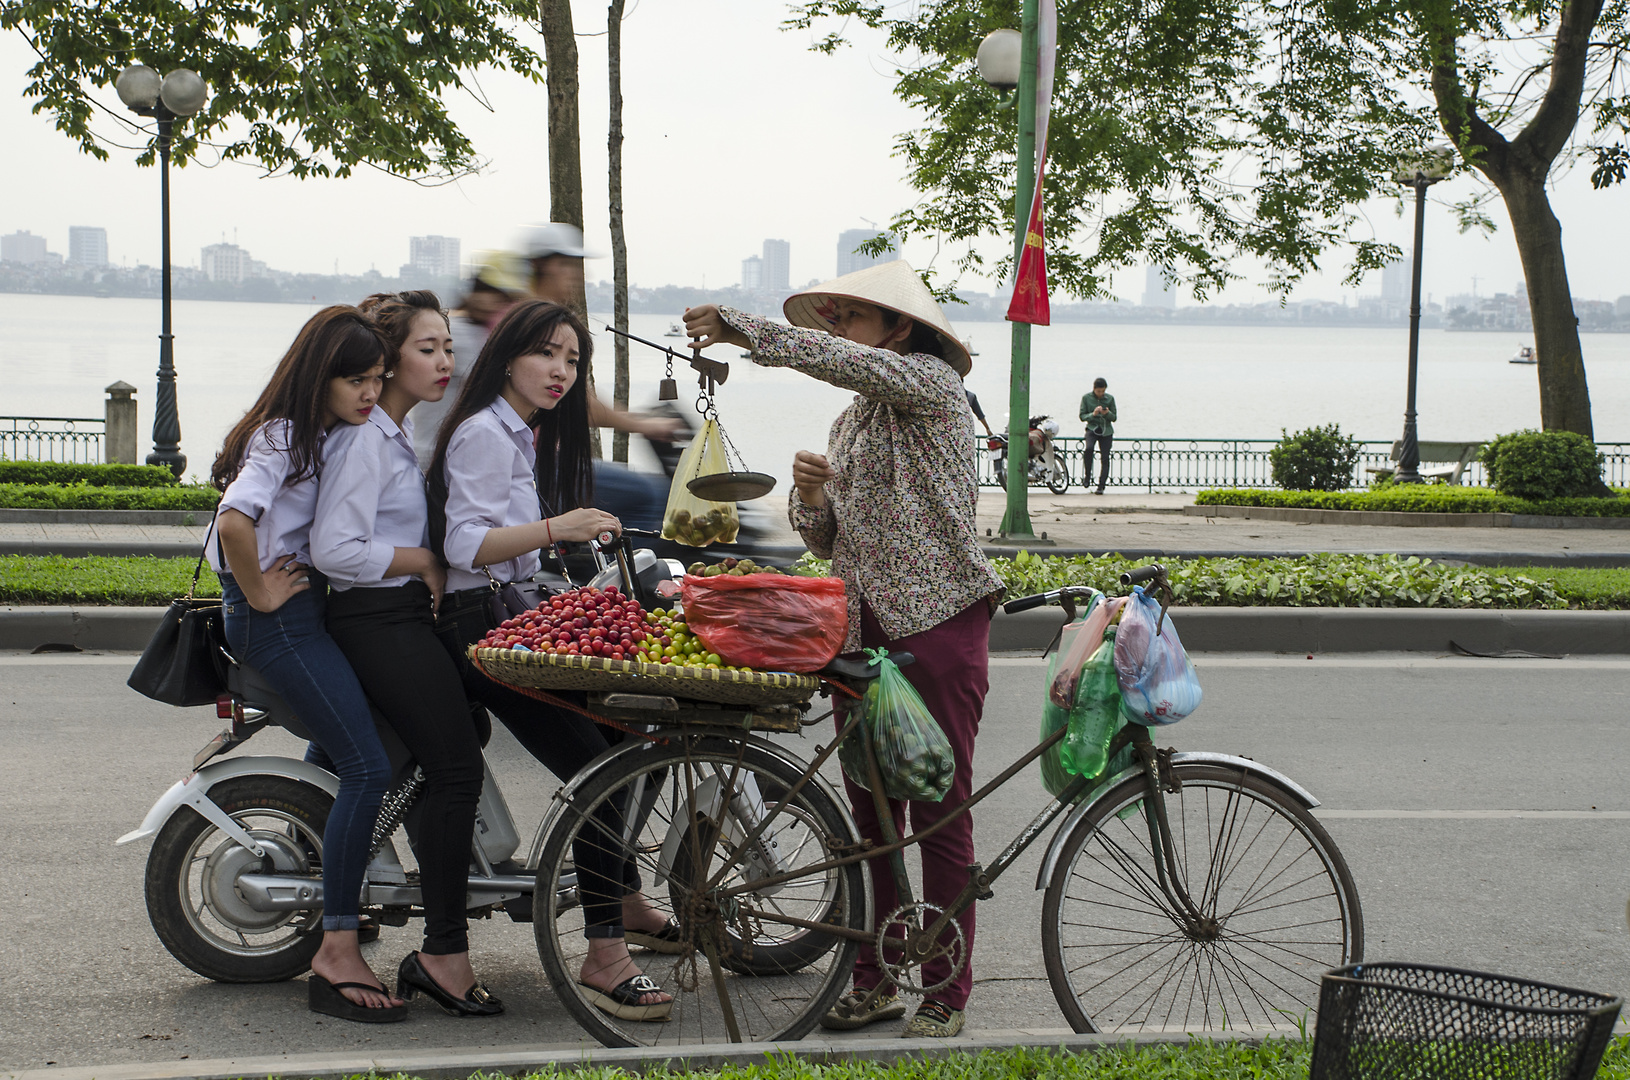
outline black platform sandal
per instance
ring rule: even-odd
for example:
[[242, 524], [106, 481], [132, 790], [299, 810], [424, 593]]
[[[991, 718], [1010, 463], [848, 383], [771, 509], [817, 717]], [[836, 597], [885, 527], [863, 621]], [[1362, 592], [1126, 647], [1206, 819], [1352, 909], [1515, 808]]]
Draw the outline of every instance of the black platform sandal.
[[667, 1021], [670, 1017], [673, 999], [653, 1004], [643, 1004], [640, 999], [652, 993], [663, 993], [660, 987], [645, 974], [630, 977], [609, 992], [579, 980], [579, 985], [586, 991], [585, 995], [595, 1007], [616, 1018], [634, 1021]]
[[680, 955], [685, 951], [682, 941], [682, 932], [680, 927], [673, 919], [668, 919], [660, 930], [653, 932], [625, 929], [625, 942], [629, 948], [641, 948], [666, 955]]
[[365, 1023], [390, 1023], [404, 1021], [407, 1015], [406, 1004], [376, 1008], [372, 1008], [355, 1003], [341, 993], [341, 989], [350, 988], [379, 992], [387, 997], [393, 996], [381, 986], [352, 982], [332, 983], [313, 972], [308, 979], [308, 1004], [311, 1011], [341, 1019]]

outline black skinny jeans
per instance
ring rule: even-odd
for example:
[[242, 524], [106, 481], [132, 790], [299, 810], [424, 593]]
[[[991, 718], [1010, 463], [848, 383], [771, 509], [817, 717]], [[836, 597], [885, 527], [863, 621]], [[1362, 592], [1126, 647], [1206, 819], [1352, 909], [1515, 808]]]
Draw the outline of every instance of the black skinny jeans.
[[468, 952], [466, 897], [477, 804], [484, 779], [481, 740], [472, 721], [459, 673], [434, 633], [430, 590], [420, 581], [396, 587], [351, 589], [330, 594], [326, 627], [349, 661], [367, 695], [379, 708], [425, 774], [425, 784], [415, 808], [414, 850], [420, 865], [426, 932], [421, 951], [435, 956]]
[[[472, 589], [444, 595], [435, 631], [463, 675], [465, 693], [495, 714], [527, 751], [563, 782], [569, 780], [618, 740], [616, 731], [601, 727], [585, 716], [538, 701], [486, 677], [470, 663], [464, 651], [496, 625], [489, 608], [490, 590]], [[637, 868], [621, 839], [626, 793], [620, 798], [608, 799], [594, 815], [598, 828], [583, 828], [574, 842], [573, 855], [585, 917], [586, 937], [623, 937], [622, 898], [641, 890]], [[580, 702], [583, 695], [560, 691], [555, 696]]]
[[1114, 436], [1097, 433], [1088, 428], [1085, 434], [1085, 445], [1083, 453], [1083, 485], [1090, 480], [1095, 443], [1100, 454], [1101, 464], [1097, 484], [1100, 488], [1105, 486], [1110, 468], [1110, 455]]

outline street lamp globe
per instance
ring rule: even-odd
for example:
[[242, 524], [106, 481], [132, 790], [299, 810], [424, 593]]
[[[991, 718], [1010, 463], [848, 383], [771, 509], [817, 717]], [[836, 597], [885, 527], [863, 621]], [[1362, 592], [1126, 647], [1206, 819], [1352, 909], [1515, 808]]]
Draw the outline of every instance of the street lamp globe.
[[1011, 29], [998, 29], [988, 34], [981, 43], [976, 54], [976, 67], [981, 78], [996, 89], [1005, 92], [1018, 86], [1020, 79], [1020, 61], [1023, 37], [1019, 31]]
[[196, 114], [203, 106], [207, 98], [207, 88], [203, 79], [195, 72], [183, 67], [172, 71], [163, 78], [160, 93], [165, 108], [179, 118]]
[[127, 67], [117, 78], [115, 86], [118, 96], [128, 108], [139, 111], [152, 108], [160, 99], [162, 81], [157, 72], [148, 66], [138, 64]]
[[1455, 152], [1453, 147], [1439, 143], [1426, 149], [1418, 156], [1401, 160], [1394, 176], [1395, 182], [1406, 185], [1414, 185], [1419, 182], [1433, 183], [1448, 179], [1453, 173], [1455, 161]]

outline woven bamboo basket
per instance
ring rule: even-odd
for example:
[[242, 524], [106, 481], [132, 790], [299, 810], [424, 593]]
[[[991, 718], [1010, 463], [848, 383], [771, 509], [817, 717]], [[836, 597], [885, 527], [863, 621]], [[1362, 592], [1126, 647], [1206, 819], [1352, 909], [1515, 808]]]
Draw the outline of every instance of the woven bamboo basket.
[[820, 685], [814, 676], [769, 672], [712, 670], [593, 657], [567, 656], [471, 646], [470, 654], [492, 678], [512, 685], [547, 690], [584, 690], [655, 694], [736, 705], [770, 705], [808, 702]]

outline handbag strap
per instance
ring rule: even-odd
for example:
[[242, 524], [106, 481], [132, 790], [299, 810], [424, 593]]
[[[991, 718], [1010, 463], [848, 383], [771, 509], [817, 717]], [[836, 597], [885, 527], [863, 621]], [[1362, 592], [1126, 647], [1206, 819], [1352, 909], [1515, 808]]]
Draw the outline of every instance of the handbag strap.
[[[193, 599], [207, 552], [208, 547], [219, 512], [219, 502], [218, 500], [211, 517], [185, 598], [189, 600]], [[225, 567], [224, 553], [219, 551], [219, 539], [217, 535], [218, 556]]]

